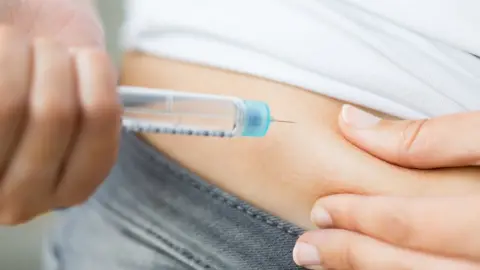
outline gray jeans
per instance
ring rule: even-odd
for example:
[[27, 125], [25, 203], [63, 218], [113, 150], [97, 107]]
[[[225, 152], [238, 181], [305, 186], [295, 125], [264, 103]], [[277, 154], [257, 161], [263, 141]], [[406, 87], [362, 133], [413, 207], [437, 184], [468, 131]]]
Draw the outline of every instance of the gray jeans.
[[205, 182], [195, 175], [163, 156], [149, 145], [130, 133], [124, 133], [118, 162], [106, 181], [86, 204], [59, 212], [60, 219], [46, 243], [45, 270], [124, 270], [215, 269], [219, 270], [232, 269], [300, 269], [294, 265], [291, 253], [295, 242], [302, 230], [276, 217], [272, 216]]

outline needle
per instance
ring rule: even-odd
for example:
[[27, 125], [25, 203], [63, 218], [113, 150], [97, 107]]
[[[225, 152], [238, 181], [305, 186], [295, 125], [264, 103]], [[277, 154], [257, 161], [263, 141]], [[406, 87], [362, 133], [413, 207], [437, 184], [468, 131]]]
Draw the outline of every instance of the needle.
[[291, 124], [295, 124], [296, 122], [284, 120], [273, 119], [272, 117], [271, 122], [287, 123]]

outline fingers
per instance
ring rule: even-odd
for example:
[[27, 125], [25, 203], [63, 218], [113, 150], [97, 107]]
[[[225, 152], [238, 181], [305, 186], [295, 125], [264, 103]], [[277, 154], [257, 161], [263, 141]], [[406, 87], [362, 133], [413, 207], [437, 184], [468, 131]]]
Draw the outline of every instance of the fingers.
[[45, 40], [39, 40], [34, 43], [33, 76], [33, 81], [31, 86], [29, 115], [24, 132], [8, 169], [4, 174], [2, 190], [4, 198], [2, 215], [4, 219], [20, 219], [24, 216], [29, 216], [46, 210], [51, 206], [52, 202], [50, 197], [57, 180], [67, 147], [71, 141], [78, 114], [78, 107], [76, 95], [74, 73], [71, 57], [67, 50], [55, 43]]
[[0, 128], [0, 176], [3, 174], [9, 162], [11, 153], [13, 152], [16, 146], [23, 128], [24, 121], [26, 117], [30, 84], [31, 56], [31, 50], [30, 45], [25, 38], [8, 28], [0, 27]]
[[321, 227], [333, 227], [360, 233], [400, 247], [423, 251], [440, 255], [480, 260], [480, 242], [474, 236], [480, 234], [480, 211], [475, 206], [480, 205], [480, 199], [476, 197], [452, 198], [409, 198], [371, 197], [352, 195], [335, 195], [318, 200], [312, 212], [312, 220]]
[[408, 121], [392, 121], [382, 120], [348, 105], [344, 105], [339, 122], [341, 130], [346, 138], [357, 146], [386, 161], [406, 167], [417, 168], [431, 168], [476, 165], [480, 164], [480, 113], [476, 112], [444, 116], [428, 120]]
[[115, 161], [119, 139], [121, 107], [116, 92], [113, 68], [106, 53], [92, 49], [81, 49], [72, 54], [60, 44], [47, 40], [37, 40], [33, 42], [8, 29], [0, 29], [0, 225], [10, 225], [22, 223], [53, 208], [72, 206], [86, 200], [106, 176]]
[[300, 237], [294, 250], [293, 256], [296, 263], [309, 269], [328, 270], [326, 269], [345, 270], [401, 270], [408, 269], [429, 270], [433, 269], [438, 270], [476, 270], [480, 269], [480, 265], [460, 260], [434, 256], [399, 248], [393, 246], [363, 235], [352, 232], [341, 230], [324, 230], [309, 232]]
[[122, 110], [117, 95], [114, 78], [108, 56], [102, 51], [78, 51], [76, 65], [78, 73], [78, 85], [82, 114], [80, 130], [75, 145], [73, 145], [59, 185], [56, 191], [56, 201], [59, 206], [70, 206], [84, 201], [98, 186], [108, 174], [116, 158], [119, 141], [121, 123], [120, 119]]

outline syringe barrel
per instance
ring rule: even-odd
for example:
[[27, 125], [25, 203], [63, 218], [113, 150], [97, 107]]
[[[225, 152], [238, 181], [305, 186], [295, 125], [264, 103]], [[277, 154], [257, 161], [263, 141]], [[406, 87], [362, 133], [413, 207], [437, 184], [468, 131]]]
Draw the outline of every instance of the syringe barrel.
[[247, 101], [234, 97], [193, 93], [137, 87], [121, 86], [118, 90], [124, 107], [123, 124], [126, 128], [134, 131], [207, 136], [228, 137], [246, 136], [251, 137], [261, 137], [265, 136], [270, 124], [270, 111], [267, 104], [257, 101]]

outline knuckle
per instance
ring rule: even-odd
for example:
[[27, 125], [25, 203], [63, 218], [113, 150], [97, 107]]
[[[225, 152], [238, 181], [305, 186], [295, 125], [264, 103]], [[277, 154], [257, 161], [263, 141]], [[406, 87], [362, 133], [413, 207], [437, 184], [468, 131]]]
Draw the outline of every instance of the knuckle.
[[122, 110], [120, 104], [115, 101], [106, 100], [108, 101], [103, 101], [92, 104], [86, 108], [84, 114], [84, 118], [88, 123], [88, 124], [96, 127], [100, 127], [104, 129], [109, 129], [117, 126], [119, 121], [122, 114]]
[[75, 107], [65, 103], [55, 102], [46, 102], [42, 101], [40, 102], [36, 102], [32, 111], [34, 115], [32, 117], [38, 122], [51, 125], [51, 124], [60, 125], [68, 125], [72, 123], [76, 119], [78, 115], [78, 111]]
[[37, 73], [45, 74], [49, 77], [56, 73], [64, 75], [68, 71], [68, 65], [71, 64], [71, 60], [70, 55], [66, 47], [57, 41], [53, 39], [41, 37], [34, 38], [33, 44], [34, 60], [37, 65]]
[[417, 236], [415, 232], [410, 225], [411, 219], [405, 210], [401, 207], [389, 207], [383, 214], [377, 224], [380, 226], [380, 231], [383, 232], [383, 236], [387, 242], [393, 243], [400, 246], [410, 246], [415, 240]]
[[43, 37], [35, 37], [32, 43], [36, 50], [37, 49], [60, 49], [60, 43], [54, 40], [54, 39]]
[[100, 66], [102, 67], [109, 63], [109, 57], [108, 53], [103, 50], [94, 48], [87, 48], [79, 51], [78, 54], [82, 57], [88, 58], [89, 59], [89, 63], [94, 66]]
[[76, 52], [75, 57], [77, 62], [81, 60], [88, 68], [88, 72], [92, 73], [95, 81], [101, 81], [103, 86], [106, 78], [108, 81], [113, 86], [114, 83], [111, 83], [114, 77], [112, 72], [114, 68], [110, 57], [108, 53], [103, 50], [94, 48], [90, 48], [86, 49], [82, 49]]
[[344, 254], [344, 265], [348, 266], [349, 268], [347, 269], [357, 270], [364, 269], [361, 266], [362, 259], [360, 254], [360, 250], [362, 250], [362, 247], [360, 242], [354, 235], [349, 233], [350, 234], [346, 234], [345, 238], [344, 243], [346, 243]]
[[425, 153], [425, 149], [427, 149], [429, 143], [428, 136], [422, 136], [422, 132], [427, 124], [429, 120], [425, 118], [424, 120], [414, 121], [409, 121], [402, 131], [400, 137], [397, 154], [397, 159], [403, 164], [414, 166], [424, 158]]
[[345, 213], [343, 213], [343, 217], [345, 217], [346, 221], [346, 226], [351, 229], [355, 231], [362, 231], [364, 226], [364, 223], [368, 222], [362, 219], [362, 218], [370, 216], [368, 214], [369, 208], [367, 207], [361, 207], [364, 205], [359, 204], [352, 200], [353, 201], [349, 201], [348, 205], [344, 208]]

